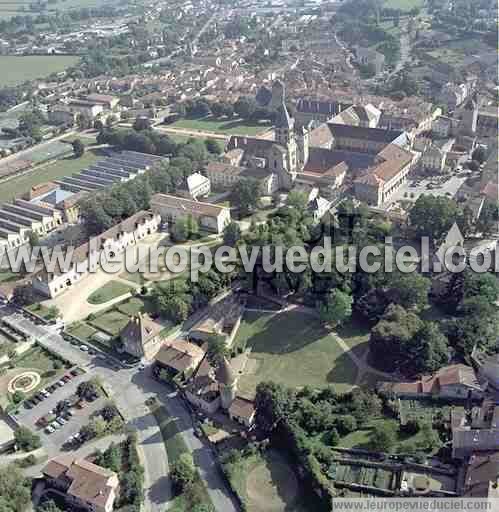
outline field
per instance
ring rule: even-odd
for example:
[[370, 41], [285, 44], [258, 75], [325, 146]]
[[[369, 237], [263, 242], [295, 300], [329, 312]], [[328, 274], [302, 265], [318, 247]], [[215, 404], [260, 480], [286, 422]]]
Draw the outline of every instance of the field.
[[210, 115], [209, 117], [197, 119], [181, 119], [168, 126], [174, 128], [179, 128], [189, 130], [222, 133], [229, 135], [247, 135], [249, 136], [256, 135], [267, 130], [271, 126], [267, 123], [253, 123], [244, 121], [237, 118], [232, 120], [222, 119], [223, 120], [212, 118]]
[[265, 380], [272, 380], [292, 387], [333, 385], [338, 392], [347, 392], [354, 383], [358, 369], [349, 356], [341, 350], [334, 337], [319, 325], [315, 318], [302, 313], [288, 312], [275, 315], [252, 312], [247, 312], [235, 339], [235, 347], [251, 347], [252, 351], [246, 373], [240, 379], [240, 391], [248, 396], [252, 396], [258, 383]]
[[129, 317], [118, 311], [114, 309], [109, 310], [101, 314], [100, 313], [94, 318], [87, 320], [87, 324], [88, 323], [97, 329], [102, 331], [112, 336], [117, 336], [126, 325], [129, 321]]
[[386, 8], [399, 9], [403, 10], [408, 11], [414, 8], [422, 8], [424, 4], [424, 0], [384, 0], [384, 7]]
[[27, 191], [34, 185], [73, 174], [85, 168], [98, 160], [101, 156], [97, 153], [92, 151], [88, 151], [80, 158], [75, 158], [71, 156], [59, 160], [53, 164], [41, 166], [39, 168], [21, 176], [6, 180], [1, 183], [0, 190], [0, 201], [5, 201], [10, 200], [21, 195]]
[[135, 288], [125, 284], [120, 281], [114, 280], [110, 281], [95, 291], [87, 298], [87, 302], [96, 305], [103, 304], [122, 295], [129, 293]]
[[28, 80], [44, 78], [53, 73], [62, 71], [75, 64], [79, 61], [79, 57], [73, 56], [0, 56], [0, 69], [4, 70], [0, 79], [0, 87], [12, 87], [20, 84]]
[[[96, 7], [106, 3], [104, 0], [64, 0], [54, 4], [48, 4], [48, 9], [45, 10], [44, 13], [53, 15], [55, 10], [63, 12], [68, 10], [89, 7]], [[17, 15], [25, 16], [30, 14], [39, 15], [39, 11], [31, 12], [27, 9], [23, 11], [20, 10], [21, 6], [26, 6], [26, 2], [15, 0], [11, 0], [9, 3], [5, 2], [0, 8], [0, 19], [7, 19]]]
[[303, 512], [314, 509], [311, 501], [313, 497], [305, 497], [293, 470], [284, 458], [277, 451], [268, 451], [263, 454], [246, 454], [236, 461], [225, 466], [231, 485], [245, 505], [248, 511], [255, 512], [275, 512], [285, 510], [291, 512]]

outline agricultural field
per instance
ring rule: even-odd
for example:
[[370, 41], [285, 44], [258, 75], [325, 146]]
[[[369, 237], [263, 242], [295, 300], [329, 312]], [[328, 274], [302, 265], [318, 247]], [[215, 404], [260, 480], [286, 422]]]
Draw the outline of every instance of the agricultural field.
[[181, 119], [170, 125], [169, 127], [195, 131], [200, 131], [222, 133], [229, 135], [246, 135], [251, 136], [256, 135], [265, 131], [270, 127], [269, 123], [264, 122], [262, 123], [257, 122], [253, 123], [236, 118], [230, 120], [224, 119], [217, 119], [209, 116], [205, 118], [193, 119]]
[[[105, 0], [65, 0], [52, 4], [48, 4], [48, 8], [43, 12], [46, 14], [54, 14], [55, 10], [62, 12], [74, 9], [96, 7], [100, 6], [106, 3], [113, 3], [111, 2], [105, 2]], [[26, 6], [26, 3], [20, 0], [12, 0], [8, 3], [5, 2], [0, 8], [0, 19], [7, 19], [19, 15], [26, 16], [31, 14], [34, 15], [39, 15], [38, 11], [31, 12], [28, 10], [21, 10], [21, 8]]]
[[0, 56], [0, 69], [5, 70], [0, 77], [0, 88], [5, 87], [13, 87], [29, 80], [42, 79], [53, 73], [61, 72], [74, 65], [79, 61], [79, 57], [75, 56], [64, 56], [56, 55], [54, 56]]
[[337, 392], [347, 392], [355, 382], [357, 374], [357, 367], [350, 357], [345, 354], [331, 334], [319, 325], [317, 321], [304, 313], [294, 312], [286, 312], [275, 315], [266, 313], [248, 312], [245, 315], [235, 339], [234, 348], [251, 348], [252, 352], [248, 362], [246, 374], [241, 377], [239, 388], [242, 393], [251, 397], [254, 393], [257, 384], [262, 381], [271, 380], [293, 387], [300, 387], [308, 385], [315, 387], [333, 385]]
[[103, 157], [97, 151], [88, 151], [80, 158], [74, 158], [72, 155], [61, 159], [52, 164], [46, 165], [42, 165], [38, 168], [23, 175], [18, 177], [14, 177], [1, 182], [0, 191], [0, 201], [7, 201], [19, 196], [26, 192], [33, 186], [37, 184], [67, 176], [80, 171]]

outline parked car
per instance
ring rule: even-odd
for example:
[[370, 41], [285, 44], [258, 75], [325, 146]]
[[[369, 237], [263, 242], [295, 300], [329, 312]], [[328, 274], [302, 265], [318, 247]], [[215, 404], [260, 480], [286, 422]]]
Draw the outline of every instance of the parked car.
[[67, 383], [68, 382], [72, 379], [71, 378], [69, 375], [66, 375], [62, 377], [62, 380]]
[[92, 349], [89, 349], [88, 352], [89, 355], [96, 355], [96, 351]]
[[64, 425], [68, 422], [66, 420], [61, 417], [59, 417], [55, 420], [62, 426]]
[[53, 429], [57, 430], [61, 428], [61, 426], [57, 421], [53, 421], [50, 425]]
[[89, 349], [88, 348], [86, 345], [80, 345], [80, 347], [79, 347], [81, 351], [88, 352]]
[[51, 426], [50, 425], [46, 427], [45, 430], [46, 433], [49, 434], [53, 433], [56, 430]]

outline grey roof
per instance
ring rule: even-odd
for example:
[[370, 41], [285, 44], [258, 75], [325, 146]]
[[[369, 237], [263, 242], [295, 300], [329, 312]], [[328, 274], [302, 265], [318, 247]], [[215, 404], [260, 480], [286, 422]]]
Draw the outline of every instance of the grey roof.
[[289, 113], [286, 106], [283, 102], [277, 109], [277, 114], [275, 122], [275, 126], [278, 128], [285, 128], [292, 131], [294, 123]]

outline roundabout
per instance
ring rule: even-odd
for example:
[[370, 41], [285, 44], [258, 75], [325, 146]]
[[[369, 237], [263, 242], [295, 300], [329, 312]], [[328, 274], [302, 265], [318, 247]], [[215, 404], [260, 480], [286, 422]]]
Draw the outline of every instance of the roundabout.
[[40, 374], [34, 371], [26, 371], [17, 375], [10, 380], [7, 386], [8, 392], [12, 394], [18, 391], [25, 393], [29, 392], [36, 388], [41, 382], [41, 378]]

